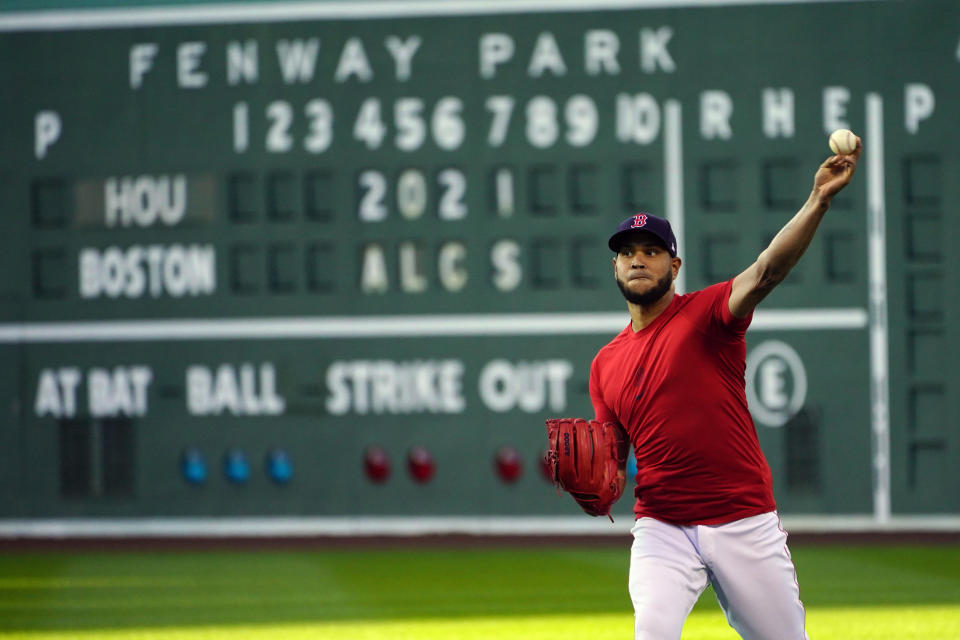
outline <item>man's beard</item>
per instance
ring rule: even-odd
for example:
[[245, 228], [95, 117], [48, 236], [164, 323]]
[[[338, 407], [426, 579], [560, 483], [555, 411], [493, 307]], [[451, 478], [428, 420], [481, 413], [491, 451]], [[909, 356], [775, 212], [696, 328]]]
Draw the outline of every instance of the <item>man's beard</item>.
[[626, 300], [631, 303], [641, 306], [648, 306], [656, 302], [662, 298], [670, 288], [672, 281], [672, 271], [668, 271], [661, 279], [657, 280], [653, 288], [641, 293], [634, 292], [628, 289], [623, 281], [621, 281], [615, 274], [615, 279], [620, 290]]

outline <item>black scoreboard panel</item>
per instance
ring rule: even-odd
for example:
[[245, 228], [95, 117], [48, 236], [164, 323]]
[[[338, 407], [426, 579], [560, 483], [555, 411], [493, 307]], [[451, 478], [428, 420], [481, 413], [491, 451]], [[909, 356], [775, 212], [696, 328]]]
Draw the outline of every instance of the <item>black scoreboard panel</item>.
[[[851, 127], [880, 155], [871, 173], [864, 158], [854, 185], [837, 200], [802, 263], [766, 302], [748, 337], [753, 358], [748, 381], [760, 439], [772, 466], [782, 512], [867, 513], [875, 510], [875, 478], [887, 475], [893, 512], [957, 510], [957, 380], [946, 368], [957, 346], [956, 258], [949, 253], [959, 229], [947, 210], [957, 191], [958, 10], [950, 3], [877, 2], [587, 10], [455, 13], [348, 16], [313, 4], [300, 17], [230, 13], [150, 24], [141, 12], [104, 12], [103, 26], [45, 29], [5, 25], [0, 35], [0, 111], [5, 123], [0, 158], [4, 282], [0, 285], [3, 421], [2, 516], [173, 515], [575, 514], [573, 501], [555, 499], [539, 468], [546, 416], [589, 414], [587, 380], [590, 358], [628, 320], [611, 277], [606, 239], [617, 222], [642, 210], [670, 216], [678, 228], [686, 291], [727, 279], [746, 267], [805, 199], [831, 129]], [[430, 450], [435, 473], [425, 482], [408, 470], [408, 455], [419, 446]], [[495, 457], [513, 447], [523, 466], [518, 479], [499, 475]], [[373, 447], [389, 456], [390, 474], [381, 481], [363, 463]]]

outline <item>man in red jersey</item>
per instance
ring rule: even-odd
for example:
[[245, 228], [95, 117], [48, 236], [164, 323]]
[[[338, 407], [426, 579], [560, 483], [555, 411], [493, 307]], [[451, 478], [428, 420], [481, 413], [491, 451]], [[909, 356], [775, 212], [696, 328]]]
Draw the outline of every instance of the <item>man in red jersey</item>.
[[628, 587], [635, 610], [635, 639], [677, 640], [690, 610], [710, 582], [731, 626], [746, 640], [801, 640], [808, 637], [795, 571], [776, 510], [769, 467], [760, 448], [745, 396], [745, 334], [756, 306], [782, 281], [804, 253], [835, 195], [850, 182], [863, 147], [859, 140], [853, 154], [831, 156], [819, 167], [809, 199], [748, 268], [732, 279], [688, 294], [676, 294], [673, 283], [682, 265], [669, 221], [644, 212], [624, 220], [610, 239], [615, 279], [626, 300], [632, 322], [596, 355], [590, 371], [590, 393], [597, 420], [621, 425], [633, 445], [637, 463], [634, 537]]

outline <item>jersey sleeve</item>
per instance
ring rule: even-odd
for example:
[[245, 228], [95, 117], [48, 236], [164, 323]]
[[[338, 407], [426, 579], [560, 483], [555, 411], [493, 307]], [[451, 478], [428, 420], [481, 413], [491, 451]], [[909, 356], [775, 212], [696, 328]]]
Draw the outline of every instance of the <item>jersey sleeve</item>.
[[742, 318], [738, 318], [731, 313], [729, 307], [729, 301], [732, 288], [733, 279], [719, 283], [708, 288], [712, 295], [713, 299], [711, 308], [712, 324], [725, 332], [739, 336], [743, 336], [751, 323], [753, 316], [753, 312]]
[[590, 371], [589, 390], [591, 401], [593, 405], [596, 420], [602, 422], [612, 422], [619, 425], [619, 420], [606, 403], [603, 396], [602, 389], [601, 374], [598, 355], [592, 362]]

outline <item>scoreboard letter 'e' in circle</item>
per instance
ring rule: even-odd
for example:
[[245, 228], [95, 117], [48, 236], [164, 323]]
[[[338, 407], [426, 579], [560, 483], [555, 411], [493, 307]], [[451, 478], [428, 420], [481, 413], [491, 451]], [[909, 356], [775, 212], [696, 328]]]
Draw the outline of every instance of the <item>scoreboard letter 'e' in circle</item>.
[[770, 340], [760, 344], [750, 352], [747, 358], [745, 375], [747, 400], [751, 412], [758, 421], [769, 427], [781, 427], [801, 409], [805, 402], [807, 390], [807, 380], [804, 366], [799, 354], [789, 345], [783, 341]]

